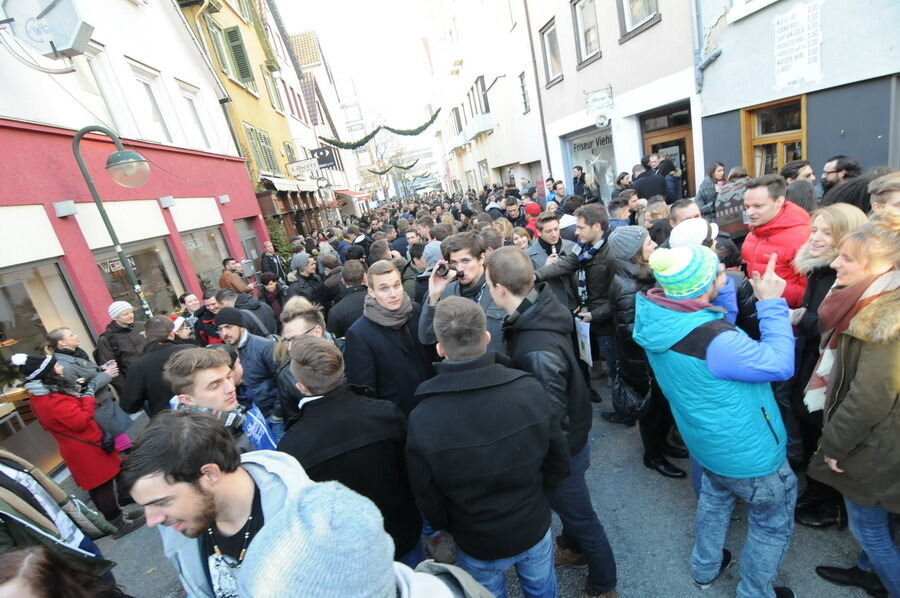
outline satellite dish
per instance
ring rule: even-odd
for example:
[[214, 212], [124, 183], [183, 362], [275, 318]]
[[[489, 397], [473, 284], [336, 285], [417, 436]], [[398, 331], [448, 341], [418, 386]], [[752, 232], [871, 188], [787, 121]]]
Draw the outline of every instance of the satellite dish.
[[610, 122], [610, 118], [606, 113], [601, 113], [597, 115], [595, 122], [595, 126], [598, 128], [604, 128], [608, 126]]

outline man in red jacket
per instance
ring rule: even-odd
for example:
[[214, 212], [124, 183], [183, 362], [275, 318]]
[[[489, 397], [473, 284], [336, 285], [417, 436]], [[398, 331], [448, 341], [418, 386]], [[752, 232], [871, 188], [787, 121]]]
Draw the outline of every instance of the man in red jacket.
[[799, 307], [803, 297], [807, 281], [805, 276], [793, 268], [792, 262], [799, 248], [809, 239], [810, 216], [804, 209], [785, 200], [786, 182], [782, 176], [773, 173], [747, 181], [743, 202], [749, 222], [749, 232], [740, 251], [749, 277], [754, 272], [765, 273], [770, 254], [778, 254], [774, 273], [787, 281], [783, 296], [791, 308]]

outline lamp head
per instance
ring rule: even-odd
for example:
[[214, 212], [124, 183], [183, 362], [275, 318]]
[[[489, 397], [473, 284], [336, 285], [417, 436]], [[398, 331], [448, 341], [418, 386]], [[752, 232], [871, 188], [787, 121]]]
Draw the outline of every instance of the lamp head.
[[134, 151], [128, 150], [121, 150], [111, 153], [107, 160], [106, 169], [113, 180], [120, 185], [130, 188], [138, 187], [142, 185], [149, 179], [150, 173], [149, 163], [142, 155]]

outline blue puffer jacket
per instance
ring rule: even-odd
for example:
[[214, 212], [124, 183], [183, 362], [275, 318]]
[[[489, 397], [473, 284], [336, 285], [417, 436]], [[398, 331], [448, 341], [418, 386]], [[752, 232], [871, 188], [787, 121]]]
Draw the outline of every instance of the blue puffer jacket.
[[696, 301], [675, 301], [665, 298], [660, 289], [651, 289], [646, 296], [638, 295], [633, 338], [644, 349], [662, 390], [670, 402], [673, 414], [685, 443], [692, 455], [705, 469], [722, 476], [734, 478], [760, 477], [774, 473], [786, 458], [786, 431], [769, 383], [792, 377], [794, 343], [786, 302], [781, 298], [757, 302], [757, 307], [762, 339], [756, 342], [739, 329], [721, 332], [707, 345], [705, 359], [673, 351], [672, 347], [699, 326], [724, 317], [723, 309]]
[[250, 390], [257, 406], [266, 418], [273, 414], [280, 416], [280, 408], [276, 381], [278, 368], [273, 359], [274, 341], [270, 339], [251, 334], [245, 330], [244, 335], [237, 347], [244, 373], [243, 382]]

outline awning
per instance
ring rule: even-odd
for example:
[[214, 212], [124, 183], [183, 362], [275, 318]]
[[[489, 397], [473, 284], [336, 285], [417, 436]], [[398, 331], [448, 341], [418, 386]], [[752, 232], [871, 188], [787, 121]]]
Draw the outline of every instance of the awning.
[[278, 191], [300, 191], [299, 187], [296, 181], [279, 177], [270, 176], [261, 177], [261, 180], [270, 182]]
[[370, 199], [370, 194], [368, 193], [341, 189], [337, 189], [333, 191], [335, 195], [342, 195], [354, 199], [358, 201], [364, 201]]

